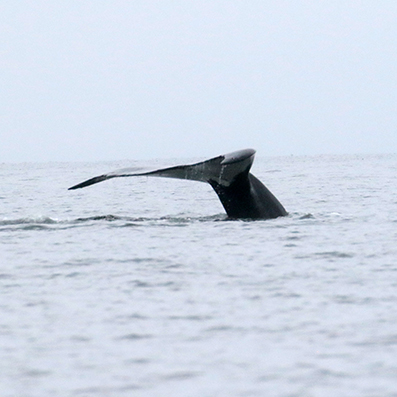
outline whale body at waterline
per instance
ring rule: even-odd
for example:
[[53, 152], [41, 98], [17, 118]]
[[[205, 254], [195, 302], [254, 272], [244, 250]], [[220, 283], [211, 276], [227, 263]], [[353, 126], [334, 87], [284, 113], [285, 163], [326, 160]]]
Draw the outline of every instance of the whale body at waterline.
[[149, 176], [164, 177], [199, 181], [209, 183], [217, 194], [228, 216], [234, 219], [269, 219], [286, 216], [287, 212], [274, 195], [269, 191], [265, 185], [249, 172], [256, 152], [252, 149], [246, 149], [223, 155], [198, 163], [187, 165], [180, 165], [151, 171], [137, 172], [137, 168], [126, 168], [91, 178], [68, 189], [73, 190], [85, 187], [110, 179], [120, 177]]

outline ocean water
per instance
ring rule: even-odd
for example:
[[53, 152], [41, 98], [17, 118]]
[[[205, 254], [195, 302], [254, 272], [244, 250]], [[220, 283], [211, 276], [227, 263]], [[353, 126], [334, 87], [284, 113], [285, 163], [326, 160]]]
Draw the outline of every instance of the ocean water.
[[79, 191], [67, 191], [69, 186], [101, 173], [136, 164], [132, 161], [89, 163], [0, 164], [0, 397], [88, 396], [169, 396], [198, 397], [247, 396], [286, 397], [333, 396], [388, 397], [397, 395], [397, 155], [277, 157], [257, 158], [251, 171], [264, 182], [289, 211], [288, 217], [264, 221], [229, 221], [211, 186], [197, 182], [142, 177], [111, 180]]

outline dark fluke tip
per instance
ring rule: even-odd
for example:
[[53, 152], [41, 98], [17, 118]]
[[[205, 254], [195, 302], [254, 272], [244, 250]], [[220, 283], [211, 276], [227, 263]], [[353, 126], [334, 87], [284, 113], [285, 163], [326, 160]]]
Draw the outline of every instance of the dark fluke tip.
[[105, 175], [100, 175], [102, 176], [95, 177], [81, 183], [71, 187], [67, 190], [73, 190], [86, 187], [91, 185], [105, 180], [109, 178], [109, 177]]

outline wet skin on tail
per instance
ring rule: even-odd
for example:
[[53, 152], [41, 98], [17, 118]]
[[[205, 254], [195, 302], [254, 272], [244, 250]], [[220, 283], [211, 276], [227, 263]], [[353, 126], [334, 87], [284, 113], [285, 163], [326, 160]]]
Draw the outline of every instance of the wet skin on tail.
[[267, 189], [265, 185], [249, 172], [255, 156], [255, 149], [245, 149], [191, 165], [183, 165], [144, 172], [137, 172], [137, 168], [129, 168], [116, 171], [89, 179], [68, 189], [70, 190], [79, 189], [109, 179], [120, 177], [143, 176], [152, 176], [194, 180], [209, 183], [217, 194], [228, 216], [235, 219], [270, 219], [288, 215], [286, 210], [273, 194]]

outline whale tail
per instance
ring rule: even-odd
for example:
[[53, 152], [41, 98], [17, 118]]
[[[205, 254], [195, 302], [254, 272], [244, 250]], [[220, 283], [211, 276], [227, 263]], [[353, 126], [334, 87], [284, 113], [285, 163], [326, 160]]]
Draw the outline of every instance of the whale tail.
[[73, 190], [85, 187], [110, 179], [118, 177], [151, 176], [181, 179], [200, 181], [209, 183], [217, 194], [228, 215], [233, 218], [268, 219], [288, 214], [281, 204], [263, 184], [249, 172], [254, 160], [255, 150], [251, 149], [245, 149], [217, 157], [201, 162], [189, 165], [182, 165], [150, 171], [138, 172], [137, 168], [126, 168], [91, 178], [68, 189]]
[[244, 172], [248, 172], [252, 165], [256, 150], [250, 149], [243, 150], [220, 156], [201, 162], [189, 165], [181, 165], [149, 171], [139, 172], [139, 168], [126, 168], [114, 171], [109, 173], [94, 177], [69, 188], [68, 190], [73, 190], [85, 187], [110, 179], [118, 177], [149, 176], [163, 177], [181, 179], [200, 181], [205, 182], [216, 181], [218, 184], [228, 186], [239, 173]]

